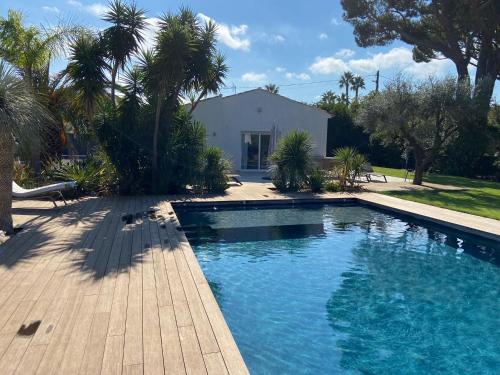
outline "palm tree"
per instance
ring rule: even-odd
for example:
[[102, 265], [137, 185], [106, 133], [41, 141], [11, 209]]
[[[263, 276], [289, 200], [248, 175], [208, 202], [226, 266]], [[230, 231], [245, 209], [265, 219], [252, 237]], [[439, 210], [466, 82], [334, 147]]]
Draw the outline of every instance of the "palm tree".
[[346, 92], [345, 93], [346, 103], [349, 104], [349, 87], [352, 83], [354, 76], [351, 72], [347, 71], [345, 72], [344, 72], [339, 81], [339, 84], [340, 88], [345, 88]]
[[320, 104], [329, 105], [336, 104], [334, 103], [338, 100], [338, 96], [333, 92], [329, 90], [330, 91], [327, 91], [321, 95]]
[[[183, 7], [178, 15], [169, 13], [162, 16], [160, 20], [160, 27], [156, 40], [156, 44], [152, 52], [143, 53], [141, 59], [142, 70], [145, 71], [146, 82], [145, 86], [154, 97], [156, 108], [153, 138], [152, 163], [152, 178], [154, 187], [158, 173], [158, 144], [161, 118], [166, 122], [161, 130], [168, 135], [169, 129], [169, 123], [182, 95], [187, 95], [194, 91], [201, 92], [199, 98], [210, 92], [218, 92], [227, 71], [223, 56], [216, 53], [216, 24], [210, 21], [201, 26], [198, 18], [192, 11]], [[165, 108], [168, 116], [161, 116]]]
[[4, 61], [0, 59], [0, 173], [0, 230], [8, 234], [13, 234], [12, 212], [12, 185], [14, 158], [15, 138], [24, 139], [34, 136], [32, 130], [50, 118], [46, 109], [37, 99], [30, 88], [15, 72], [13, 68], [8, 67]]
[[135, 3], [130, 4], [126, 4], [121, 0], [114, 0], [109, 2], [109, 9], [105, 14], [102, 19], [113, 24], [109, 28], [105, 29], [103, 33], [104, 38], [109, 57], [111, 68], [111, 98], [113, 105], [116, 105], [115, 97], [116, 81], [119, 69], [123, 70], [130, 59], [138, 50], [139, 46], [144, 40], [142, 33], [146, 26], [145, 19], [144, 10], [138, 9]]
[[196, 88], [201, 89], [201, 91], [197, 98], [193, 102], [191, 108], [189, 112], [191, 114], [194, 110], [200, 101], [202, 99], [208, 94], [216, 94], [224, 84], [224, 79], [229, 69], [225, 63], [225, 59], [223, 55], [217, 54], [210, 63], [210, 64], [204, 75], [202, 75], [202, 80], [199, 86], [197, 84]]
[[273, 83], [265, 85], [264, 89], [270, 92], [270, 93], [277, 94], [279, 93], [279, 87], [275, 84], [271, 84]]
[[87, 33], [80, 36], [70, 47], [69, 63], [65, 71], [68, 79], [77, 93], [76, 98], [80, 107], [84, 110], [86, 118], [89, 120], [94, 117], [96, 104], [100, 98], [106, 94], [105, 88], [107, 84], [106, 71], [110, 68], [106, 61], [106, 48], [101, 35], [95, 36]]
[[355, 92], [355, 100], [357, 103], [358, 99], [358, 93], [360, 89], [364, 89], [365, 88], [365, 84], [364, 79], [360, 76], [354, 76], [351, 83], [352, 87], [352, 91], [353, 89]]
[[[28, 26], [24, 24], [24, 14], [18, 11], [9, 10], [6, 18], [0, 17], [0, 57], [17, 69], [18, 73], [29, 87], [43, 99], [47, 98], [50, 94], [51, 89], [50, 74], [50, 65], [53, 60], [64, 55], [66, 44], [73, 39], [82, 28], [61, 22], [53, 26]], [[54, 141], [49, 137], [42, 141], [42, 134], [31, 136], [28, 149], [30, 155], [32, 167], [37, 175], [41, 172], [40, 158], [42, 151], [50, 150], [50, 146], [45, 141]], [[46, 128], [42, 126], [36, 132], [44, 132], [44, 136], [48, 136], [51, 124], [47, 124]], [[44, 102], [50, 108], [49, 101]]]

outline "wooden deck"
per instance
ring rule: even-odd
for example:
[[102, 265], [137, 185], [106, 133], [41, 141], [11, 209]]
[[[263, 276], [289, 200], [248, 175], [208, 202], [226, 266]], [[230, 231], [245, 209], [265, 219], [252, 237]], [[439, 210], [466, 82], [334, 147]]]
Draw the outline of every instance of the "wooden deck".
[[[57, 209], [49, 209], [45, 202], [16, 202], [14, 212], [17, 223], [24, 223], [24, 230], [0, 246], [0, 374], [247, 374], [247, 369], [191, 248], [182, 233], [176, 230], [177, 222], [169, 204], [160, 199], [148, 197], [126, 198], [115, 197], [83, 200]], [[121, 217], [129, 212], [133, 214], [132, 223], [126, 225]], [[150, 212], [154, 209], [160, 209], [154, 215]]]

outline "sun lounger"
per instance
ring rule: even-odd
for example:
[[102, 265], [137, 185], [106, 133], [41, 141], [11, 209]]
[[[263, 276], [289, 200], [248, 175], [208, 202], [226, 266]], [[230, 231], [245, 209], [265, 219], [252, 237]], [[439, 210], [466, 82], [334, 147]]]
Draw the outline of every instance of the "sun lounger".
[[31, 189], [25, 189], [21, 187], [13, 181], [12, 184], [12, 195], [14, 199], [50, 199], [53, 203], [56, 208], [57, 206], [55, 199], [60, 197], [66, 205], [67, 204], [62, 192], [68, 190], [76, 188], [76, 182], [74, 181], [65, 182], [53, 184], [37, 188]]
[[373, 170], [373, 168], [370, 163], [365, 163], [362, 174], [364, 175], [368, 183], [369, 182], [373, 182], [372, 177], [378, 177], [383, 178], [386, 183], [387, 183], [387, 179], [385, 174], [379, 173], [375, 173]]
[[236, 174], [228, 174], [226, 175], [228, 179], [232, 180], [241, 186], [242, 184], [243, 186], [243, 184], [240, 179], [240, 175]]

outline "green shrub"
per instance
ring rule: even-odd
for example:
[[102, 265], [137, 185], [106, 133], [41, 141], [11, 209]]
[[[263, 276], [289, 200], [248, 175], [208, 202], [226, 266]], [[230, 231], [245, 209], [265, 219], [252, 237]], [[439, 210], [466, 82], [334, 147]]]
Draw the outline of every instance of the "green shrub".
[[203, 152], [203, 163], [199, 178], [199, 188], [207, 192], [220, 193], [225, 191], [229, 187], [228, 182], [227, 174], [230, 170], [230, 164], [227, 160], [223, 158], [223, 154], [220, 148], [210, 146]]
[[309, 175], [309, 184], [310, 188], [313, 193], [321, 192], [323, 189], [325, 184], [326, 178], [325, 173], [323, 170], [316, 168], [317, 169], [313, 169]]
[[353, 187], [360, 176], [366, 163], [366, 160], [363, 155], [359, 154], [355, 148], [347, 147], [343, 147], [336, 150], [334, 154], [334, 172], [338, 177], [341, 190], [346, 190], [348, 186]]
[[325, 184], [325, 190], [329, 192], [339, 192], [341, 191], [341, 187], [338, 181], [330, 181]]
[[117, 181], [116, 172], [113, 166], [107, 157], [102, 151], [99, 151], [93, 156], [84, 161], [54, 161], [45, 165], [43, 174], [46, 181], [75, 181], [77, 185], [77, 191], [78, 195], [104, 194], [112, 194], [116, 189]]
[[14, 164], [14, 168], [13, 173], [14, 171], [13, 179], [17, 184], [24, 188], [33, 188], [37, 187], [37, 182], [34, 171], [28, 164], [23, 164], [16, 161]]
[[305, 186], [308, 180], [308, 173], [312, 165], [312, 142], [308, 133], [302, 130], [293, 130], [281, 139], [278, 144], [276, 151], [271, 155], [270, 160], [274, 165], [271, 169], [272, 180], [278, 190], [296, 191]]

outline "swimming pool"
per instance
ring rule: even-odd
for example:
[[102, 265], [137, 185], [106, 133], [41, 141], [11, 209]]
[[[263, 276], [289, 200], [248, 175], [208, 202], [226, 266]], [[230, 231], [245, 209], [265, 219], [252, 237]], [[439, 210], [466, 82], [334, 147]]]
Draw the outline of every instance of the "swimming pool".
[[177, 214], [250, 371], [253, 375], [292, 374], [432, 374], [439, 373], [462, 374], [468, 373], [497, 374], [500, 368], [500, 244], [480, 239], [359, 205], [325, 205], [320, 206], [273, 207], [196, 210], [176, 208]]

